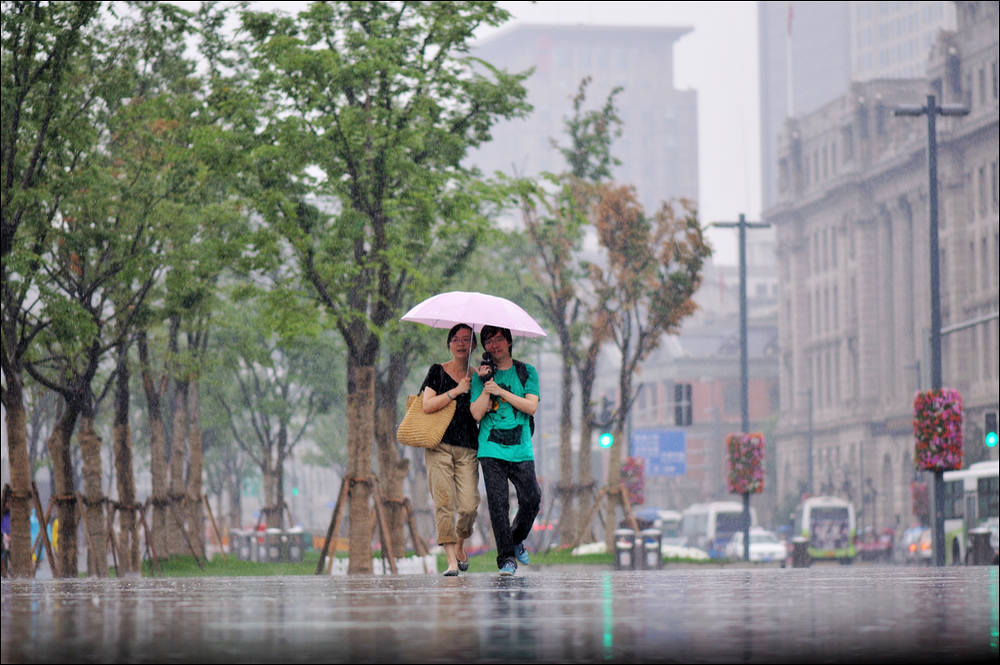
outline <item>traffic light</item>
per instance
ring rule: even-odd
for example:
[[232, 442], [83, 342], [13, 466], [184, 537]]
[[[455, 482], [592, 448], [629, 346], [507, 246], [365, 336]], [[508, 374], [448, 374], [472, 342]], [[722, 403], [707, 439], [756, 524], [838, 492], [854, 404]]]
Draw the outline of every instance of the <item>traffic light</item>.
[[689, 426], [692, 422], [692, 387], [690, 383], [675, 383], [674, 388], [675, 422], [675, 426]]
[[602, 448], [610, 448], [613, 444], [613, 436], [611, 432], [603, 432], [599, 437], [599, 446]]
[[984, 438], [985, 444], [988, 448], [992, 448], [996, 447], [998, 442], [997, 423], [997, 412], [985, 412], [985, 419]]

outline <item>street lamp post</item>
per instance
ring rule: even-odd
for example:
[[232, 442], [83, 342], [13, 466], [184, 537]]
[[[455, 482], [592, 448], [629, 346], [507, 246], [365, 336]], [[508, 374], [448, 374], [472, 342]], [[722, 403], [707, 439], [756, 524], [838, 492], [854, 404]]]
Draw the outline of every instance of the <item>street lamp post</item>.
[[[740, 317], [740, 353], [741, 399], [741, 429], [744, 434], [748, 433], [750, 428], [748, 398], [748, 353], [746, 275], [746, 229], [751, 228], [766, 228], [772, 226], [768, 223], [762, 222], [747, 222], [744, 214], [740, 212], [738, 222], [713, 222], [711, 226], [721, 228], [737, 228], [739, 232], [739, 255], [740, 297], [739, 307]], [[750, 528], [749, 493], [743, 492], [744, 529], [743, 540], [745, 562], [749, 560]]]
[[[936, 121], [937, 115], [952, 116], [963, 116], [969, 113], [967, 106], [937, 105], [935, 95], [928, 95], [926, 106], [902, 106], [895, 109], [894, 114], [898, 116], [927, 116], [928, 142], [929, 232], [931, 320], [930, 324], [931, 368], [931, 390], [939, 390], [942, 386], [941, 331], [942, 327], [940, 305], [938, 229], [938, 195]], [[944, 514], [944, 483], [942, 470], [934, 470], [934, 535], [933, 540], [935, 564], [940, 567], [945, 565], [943, 512]]]
[[808, 400], [808, 491], [810, 495], [814, 495], [814, 414], [813, 389], [810, 387], [806, 392]]

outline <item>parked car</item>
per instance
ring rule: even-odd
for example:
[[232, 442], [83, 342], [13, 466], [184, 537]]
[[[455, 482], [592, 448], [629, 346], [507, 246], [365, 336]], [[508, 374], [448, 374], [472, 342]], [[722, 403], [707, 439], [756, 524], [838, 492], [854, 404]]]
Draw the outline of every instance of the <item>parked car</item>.
[[930, 565], [933, 560], [932, 528], [920, 526], [909, 528], [902, 533], [899, 543], [900, 560], [908, 564], [923, 564]]
[[[751, 527], [750, 532], [749, 558], [751, 562], [783, 562], [787, 555], [787, 549], [785, 543], [781, 542], [774, 533], [759, 527]], [[742, 531], [738, 531], [732, 535], [726, 546], [725, 553], [727, 558], [735, 560], [742, 560], [744, 552]]]

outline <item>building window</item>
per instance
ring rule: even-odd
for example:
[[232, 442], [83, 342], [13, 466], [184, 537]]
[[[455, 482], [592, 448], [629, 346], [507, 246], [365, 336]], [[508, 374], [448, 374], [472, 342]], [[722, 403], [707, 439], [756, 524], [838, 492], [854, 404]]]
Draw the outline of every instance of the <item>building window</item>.
[[998, 212], [998, 187], [1000, 187], [1000, 181], [998, 181], [998, 162], [994, 160], [991, 164], [991, 174], [992, 212]]
[[986, 236], [981, 239], [981, 280], [982, 287], [985, 292], [989, 287], [989, 278], [990, 272], [988, 268], [988, 242]]
[[976, 284], [975, 276], [976, 260], [975, 242], [973, 239], [969, 244], [969, 259], [967, 269], [967, 284], [970, 292], [974, 292]]
[[839, 310], [838, 287], [835, 285], [833, 288], [833, 316], [832, 327], [835, 331], [840, 328]]
[[986, 170], [985, 166], [980, 166], [977, 171], [978, 187], [978, 195], [979, 211], [981, 215], [985, 216], [987, 207], [987, 201]]

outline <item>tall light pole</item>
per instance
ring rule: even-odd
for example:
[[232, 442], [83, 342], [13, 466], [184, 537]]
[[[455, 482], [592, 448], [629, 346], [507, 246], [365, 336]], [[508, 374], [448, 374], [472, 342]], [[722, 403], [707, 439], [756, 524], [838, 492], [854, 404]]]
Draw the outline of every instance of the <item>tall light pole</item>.
[[814, 495], [814, 421], [813, 423], [814, 413], [813, 390], [811, 386], [806, 392], [808, 399], [808, 491], [810, 495]]
[[[938, 217], [938, 194], [936, 120], [937, 115], [952, 116], [963, 116], [969, 113], [968, 107], [952, 105], [939, 106], [934, 95], [928, 95], [926, 106], [902, 106], [895, 109], [894, 114], [898, 116], [915, 116], [926, 115], [928, 132], [929, 233], [931, 320], [930, 324], [931, 368], [931, 390], [938, 390], [942, 388], [941, 323], [939, 276]], [[944, 483], [942, 470], [934, 470], [934, 534], [933, 538], [935, 565], [945, 566], [944, 536]]]
[[[750, 427], [748, 397], [748, 353], [746, 275], [746, 229], [751, 228], [766, 228], [772, 226], [768, 223], [762, 222], [747, 222], [744, 214], [740, 212], [738, 222], [713, 222], [711, 226], [721, 228], [737, 228], [739, 232], [739, 255], [740, 299], [739, 305], [740, 323], [741, 428], [742, 434], [748, 434]], [[749, 560], [750, 528], [749, 493], [743, 492], [744, 527], [744, 561]]]

